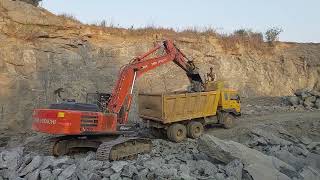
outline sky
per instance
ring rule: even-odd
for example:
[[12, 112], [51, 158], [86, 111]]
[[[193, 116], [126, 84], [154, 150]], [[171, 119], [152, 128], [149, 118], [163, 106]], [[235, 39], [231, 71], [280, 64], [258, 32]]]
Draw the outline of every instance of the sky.
[[244, 28], [255, 31], [264, 32], [269, 28], [274, 27], [278, 27], [284, 29], [280, 36], [280, 41], [309, 42], [320, 42], [320, 0], [156, 0], [158, 1], [150, 0], [43, 0], [41, 6], [56, 14], [70, 14], [74, 16], [83, 23], [97, 23], [106, 19], [107, 23], [122, 27], [129, 27], [133, 26], [134, 28], [150, 26], [163, 27], [169, 27], [180, 30], [190, 27], [196, 27], [200, 28], [211, 27], [215, 29], [219, 32], [230, 33], [235, 30]]

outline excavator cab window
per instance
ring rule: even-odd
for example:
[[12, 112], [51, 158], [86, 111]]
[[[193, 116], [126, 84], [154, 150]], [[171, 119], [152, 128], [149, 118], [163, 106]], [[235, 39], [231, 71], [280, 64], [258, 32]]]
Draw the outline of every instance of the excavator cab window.
[[94, 104], [98, 106], [101, 112], [105, 111], [111, 95], [108, 93], [101, 93], [98, 92], [94, 93], [87, 93], [86, 99], [86, 103], [90, 104]]

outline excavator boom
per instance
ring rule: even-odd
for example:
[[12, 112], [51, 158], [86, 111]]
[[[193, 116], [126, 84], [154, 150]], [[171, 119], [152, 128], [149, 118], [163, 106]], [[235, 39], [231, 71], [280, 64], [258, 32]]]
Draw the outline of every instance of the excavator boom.
[[[130, 109], [132, 98], [132, 93], [134, 84], [137, 78], [141, 77], [145, 73], [158, 67], [168, 62], [172, 61], [184, 70], [194, 88], [195, 91], [201, 91], [201, 86], [203, 83], [202, 79], [192, 61], [188, 60], [184, 54], [179, 50], [171, 40], [166, 40], [152, 49], [148, 52], [136, 58], [131, 62], [125, 66], [120, 70], [119, 78], [114, 89], [113, 89], [109, 103], [107, 107], [108, 112], [116, 113], [120, 115], [118, 119], [119, 123], [123, 124], [127, 123], [128, 119], [128, 114]], [[147, 58], [155, 52], [161, 49], [163, 47], [166, 53], [161, 56], [151, 58]], [[122, 110], [121, 114], [118, 113]]]

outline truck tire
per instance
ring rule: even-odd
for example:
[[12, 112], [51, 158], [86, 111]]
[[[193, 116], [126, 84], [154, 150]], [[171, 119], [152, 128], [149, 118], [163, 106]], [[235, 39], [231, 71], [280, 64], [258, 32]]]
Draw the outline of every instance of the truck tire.
[[187, 126], [187, 136], [194, 139], [198, 138], [202, 135], [204, 128], [202, 124], [202, 123], [195, 121], [191, 121], [193, 122], [189, 122]]
[[177, 123], [178, 124], [172, 124], [167, 130], [167, 135], [168, 139], [175, 142], [179, 142], [183, 141], [186, 137], [187, 131], [185, 126], [181, 124]]
[[228, 113], [223, 113], [222, 116], [222, 122], [223, 126], [225, 129], [229, 129], [233, 128], [235, 124], [234, 120], [235, 120], [234, 116]]

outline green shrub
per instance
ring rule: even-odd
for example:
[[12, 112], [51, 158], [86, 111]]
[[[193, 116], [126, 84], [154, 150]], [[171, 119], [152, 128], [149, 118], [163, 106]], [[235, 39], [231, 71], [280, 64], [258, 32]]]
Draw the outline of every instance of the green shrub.
[[269, 28], [265, 33], [265, 37], [267, 42], [272, 43], [279, 40], [279, 35], [284, 31], [280, 28], [276, 27], [271, 27], [273, 28]]

